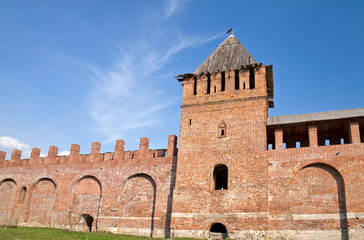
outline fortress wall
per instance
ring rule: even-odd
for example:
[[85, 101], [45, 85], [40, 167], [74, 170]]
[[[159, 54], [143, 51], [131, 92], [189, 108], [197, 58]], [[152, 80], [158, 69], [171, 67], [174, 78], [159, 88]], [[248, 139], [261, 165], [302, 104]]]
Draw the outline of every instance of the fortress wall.
[[311, 239], [350, 239], [362, 239], [364, 222], [364, 178], [363, 174], [364, 168], [364, 144], [359, 142], [350, 144], [280, 149], [267, 151], [267, 157], [269, 168], [269, 210], [268, 219], [269, 233], [273, 238], [302, 239], [309, 235]]
[[48, 226], [85, 231], [93, 231], [100, 230], [149, 236], [164, 236], [170, 220], [170, 197], [174, 181], [172, 177], [177, 158], [177, 137], [172, 134], [169, 138], [167, 150], [149, 150], [149, 141], [146, 137], [141, 139], [139, 151], [133, 151], [134, 156], [130, 156], [131, 151], [124, 151], [125, 142], [121, 140], [116, 141], [115, 153], [99, 153], [101, 145], [96, 142], [92, 143], [90, 154], [84, 155], [79, 155], [80, 145], [72, 144], [70, 156], [57, 156], [58, 149], [51, 146], [47, 157], [39, 157], [40, 149], [34, 148], [29, 159], [20, 159], [21, 151], [14, 150], [11, 161], [5, 161], [5, 154], [1, 151], [0, 156], [0, 199], [7, 203], [0, 206], [0, 218], [1, 224], [12, 224], [32, 226]]

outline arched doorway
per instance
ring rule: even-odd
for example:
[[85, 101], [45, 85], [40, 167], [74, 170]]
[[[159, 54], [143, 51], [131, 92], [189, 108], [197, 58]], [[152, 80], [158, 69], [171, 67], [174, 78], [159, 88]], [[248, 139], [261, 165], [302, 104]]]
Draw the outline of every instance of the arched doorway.
[[226, 239], [228, 237], [228, 233], [226, 228], [223, 224], [219, 223], [215, 223], [211, 226], [210, 231], [210, 239]]
[[94, 218], [88, 214], [82, 214], [81, 217], [85, 222], [87, 226], [88, 227], [90, 232], [92, 232], [92, 224], [94, 220]]

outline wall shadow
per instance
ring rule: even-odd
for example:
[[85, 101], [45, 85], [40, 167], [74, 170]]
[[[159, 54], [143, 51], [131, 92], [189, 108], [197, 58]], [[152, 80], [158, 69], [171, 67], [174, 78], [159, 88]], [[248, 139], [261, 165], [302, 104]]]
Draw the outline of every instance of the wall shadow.
[[173, 202], [173, 194], [175, 186], [176, 180], [177, 161], [177, 156], [174, 156], [173, 159], [172, 163], [171, 176], [170, 189], [168, 197], [167, 208], [166, 213], [165, 232], [165, 238], [170, 238], [171, 236], [171, 221]]
[[305, 166], [300, 170], [312, 167], [322, 169], [328, 172], [335, 179], [338, 189], [338, 200], [339, 204], [340, 222], [341, 236], [341, 240], [349, 240], [349, 232], [347, 216], [346, 194], [345, 191], [345, 183], [343, 177], [339, 171], [335, 168], [327, 164], [321, 163], [316, 163]]

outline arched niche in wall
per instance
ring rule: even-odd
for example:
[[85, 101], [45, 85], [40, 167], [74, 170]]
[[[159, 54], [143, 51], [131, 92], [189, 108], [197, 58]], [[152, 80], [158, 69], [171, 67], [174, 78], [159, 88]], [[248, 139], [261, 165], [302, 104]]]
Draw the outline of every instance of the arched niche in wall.
[[223, 138], [227, 136], [227, 127], [226, 123], [222, 120], [218, 126], [218, 138]]
[[3, 180], [0, 183], [0, 210], [3, 216], [2, 215], [0, 220], [3, 221], [11, 221], [13, 220], [13, 216], [12, 209], [16, 201], [17, 184], [16, 183], [13, 179], [8, 178]]
[[146, 174], [136, 174], [129, 177], [124, 183], [122, 188], [120, 208], [121, 210], [120, 214], [121, 216], [120, 228], [140, 228], [149, 229], [142, 235], [146, 235], [152, 237], [154, 228], [154, 216], [156, 196], [156, 186], [155, 182], [152, 177]]
[[[325, 163], [313, 163], [301, 168], [299, 172], [296, 175], [292, 185], [291, 200], [290, 198], [291, 213], [294, 214], [302, 215], [303, 219], [300, 220], [301, 229], [314, 230], [340, 229], [337, 234], [341, 234], [341, 239], [344, 240], [349, 239], [348, 229], [346, 201], [345, 184], [343, 177], [337, 169]], [[324, 217], [326, 213], [330, 217], [326, 219]], [[312, 229], [312, 223], [315, 222], [314, 229]], [[304, 219], [305, 216], [310, 216], [310, 218]], [[314, 219], [316, 215], [318, 219]]]
[[[74, 228], [79, 231], [97, 231], [97, 224], [100, 206], [101, 202], [102, 190], [101, 183], [96, 177], [92, 176], [84, 176], [75, 182], [73, 189], [73, 198], [72, 207], [70, 215], [70, 225], [75, 227]], [[92, 219], [92, 221], [89, 220]]]
[[31, 188], [29, 198], [28, 207], [29, 211], [27, 220], [30, 224], [38, 226], [50, 226], [52, 223], [53, 208], [55, 200], [56, 194], [56, 190], [57, 188], [55, 183], [52, 179], [48, 178], [40, 178]]

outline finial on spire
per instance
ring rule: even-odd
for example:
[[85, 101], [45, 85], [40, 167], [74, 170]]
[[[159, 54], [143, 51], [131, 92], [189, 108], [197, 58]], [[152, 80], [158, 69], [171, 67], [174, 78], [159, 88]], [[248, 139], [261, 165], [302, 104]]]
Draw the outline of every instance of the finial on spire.
[[226, 34], [231, 33], [229, 34], [233, 34], [233, 29], [231, 27], [226, 33]]

